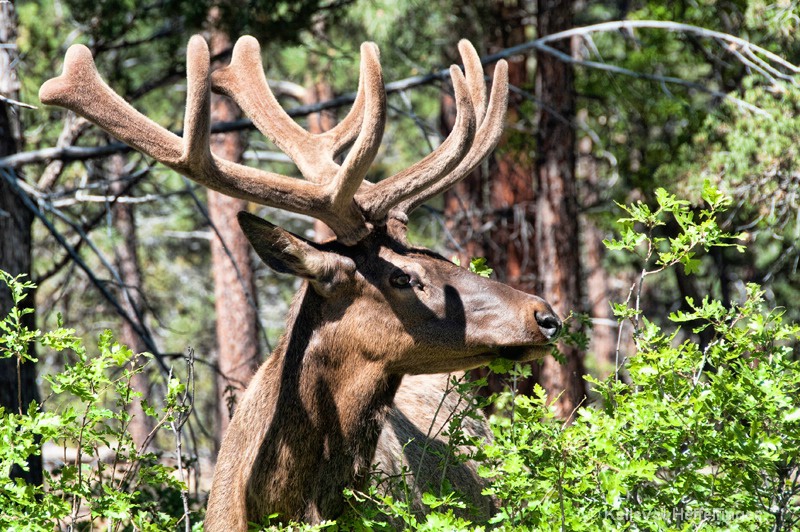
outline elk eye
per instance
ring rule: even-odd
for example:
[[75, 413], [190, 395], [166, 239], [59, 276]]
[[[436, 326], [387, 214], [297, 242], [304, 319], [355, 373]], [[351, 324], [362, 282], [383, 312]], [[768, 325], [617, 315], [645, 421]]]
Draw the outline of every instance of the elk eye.
[[401, 288], [409, 288], [412, 284], [412, 280], [411, 276], [402, 271], [398, 271], [390, 276], [390, 282], [394, 287]]

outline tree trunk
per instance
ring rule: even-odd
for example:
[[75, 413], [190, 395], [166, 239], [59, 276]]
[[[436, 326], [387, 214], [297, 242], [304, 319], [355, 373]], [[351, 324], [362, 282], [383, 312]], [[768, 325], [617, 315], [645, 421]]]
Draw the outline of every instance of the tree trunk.
[[[535, 175], [537, 193], [535, 227], [535, 254], [540, 292], [562, 316], [581, 308], [580, 263], [580, 249], [577, 186], [575, 176], [575, 133], [573, 125], [575, 114], [574, 72], [571, 65], [543, 52], [536, 52], [537, 66], [535, 85], [536, 96], [538, 101], [536, 138], [537, 144]], [[582, 355], [577, 349], [562, 345], [561, 352], [565, 359], [564, 365], [547, 356], [540, 368], [539, 381], [551, 397], [559, 396], [556, 407], [561, 417], [566, 418], [578, 407], [585, 397], [584, 371]], [[537, 36], [541, 37], [571, 28], [573, 24], [573, 0], [538, 0]], [[560, 40], [552, 45], [565, 53], [571, 54], [570, 40]]]
[[[606, 236], [590, 215], [581, 214], [580, 227], [584, 252], [583, 259], [583, 272], [586, 283], [587, 308], [593, 322], [589, 346], [589, 352], [593, 358], [596, 371], [602, 379], [616, 370], [616, 348], [617, 324], [610, 307], [612, 280], [604, 267], [605, 248], [602, 242]], [[593, 142], [588, 135], [578, 140], [579, 156], [576, 172], [583, 184], [580, 202], [584, 208], [597, 204], [600, 200], [600, 193], [603, 185], [600, 181], [597, 162], [592, 152]]]
[[[321, 74], [317, 74], [313, 79], [308, 79], [306, 83], [307, 86], [304, 99], [302, 104], [309, 105], [332, 99], [334, 96], [333, 88], [326, 78], [326, 72], [323, 70]], [[308, 116], [308, 131], [315, 134], [323, 133], [333, 128], [337, 122], [334, 110], [327, 110], [319, 113], [313, 113]], [[314, 220], [314, 237], [317, 242], [324, 242], [332, 239], [336, 236], [331, 229], [323, 222], [319, 220]], [[316, 62], [312, 60], [309, 70], [313, 72], [320, 72], [320, 65]]]
[[[31, 273], [32, 227], [33, 215], [24, 205], [22, 200], [8, 183], [4, 176], [0, 176], [0, 244], [0, 268], [14, 276], [25, 273], [30, 279]], [[0, 404], [8, 413], [24, 413], [31, 402], [39, 400], [36, 378], [36, 366], [30, 362], [21, 364], [18, 374], [16, 359], [0, 359]], [[0, 100], [0, 158], [15, 153], [19, 150], [20, 130], [16, 110]], [[18, 84], [12, 65], [16, 55], [16, 49], [12, 47], [0, 48], [0, 94], [13, 98], [17, 98]], [[16, 18], [12, 3], [0, 3], [0, 43], [11, 45], [16, 42]], [[32, 456], [28, 458], [29, 471], [25, 472], [15, 465], [11, 472], [12, 477], [21, 478], [31, 484], [42, 485], [43, 479], [41, 456]], [[0, 317], [4, 318], [14, 306], [10, 291], [4, 286], [0, 286]], [[34, 309], [35, 293], [30, 293], [20, 305], [26, 308]], [[30, 329], [36, 328], [35, 313], [24, 316], [24, 325]], [[31, 343], [29, 353], [35, 357], [35, 346]], [[17, 180], [15, 173], [8, 171], [7, 176]]]
[[[498, 279], [518, 289], [532, 293], [536, 291], [534, 263], [531, 256], [533, 210], [535, 193], [530, 175], [532, 166], [530, 136], [514, 138], [515, 150], [498, 150], [490, 164], [488, 176], [477, 172], [460, 183], [446, 197], [447, 219], [456, 221], [451, 230], [458, 233], [463, 244], [459, 257], [463, 264], [476, 257], [485, 257]], [[491, 4], [490, 15], [495, 22], [487, 44], [489, 53], [526, 42], [521, 2], [497, 2]], [[525, 57], [517, 56], [509, 59], [509, 84], [523, 88], [527, 83], [528, 73]], [[472, 372], [476, 378], [486, 377], [489, 383], [483, 392], [487, 394], [501, 391], [507, 383], [507, 376], [491, 373], [485, 368], [478, 368]], [[512, 93], [509, 97], [508, 123], [518, 122], [521, 97]], [[445, 120], [448, 132], [455, 118], [455, 108], [452, 97], [447, 95]], [[516, 388], [519, 393], [528, 394], [533, 389], [534, 379], [517, 380]], [[463, 217], [462, 205], [467, 207], [466, 227], [458, 220]], [[507, 135], [501, 142], [501, 146], [509, 142]]]
[[[458, 251], [462, 263], [476, 257], [485, 257], [499, 279], [515, 288], [540, 295], [552, 303], [562, 317], [580, 305], [578, 258], [577, 200], [574, 173], [574, 134], [570, 122], [574, 114], [574, 99], [571, 69], [546, 56], [539, 59], [537, 75], [537, 96], [541, 102], [538, 114], [540, 127], [536, 136], [538, 148], [536, 162], [528, 155], [534, 152], [531, 135], [508, 132], [490, 161], [488, 175], [478, 170], [445, 195], [445, 211], [450, 230], [461, 245]], [[533, 377], [517, 381], [517, 392], [528, 395], [538, 381], [553, 398], [564, 391], [556, 405], [561, 417], [567, 417], [584, 396], [583, 367], [580, 352], [561, 347], [568, 363], [562, 367], [552, 356], [533, 366]], [[488, 53], [526, 42], [525, 2], [495, 1], [490, 6], [490, 16], [494, 22], [485, 26], [496, 29], [488, 37]], [[541, 35], [553, 32], [553, 23], [571, 24], [571, 4], [556, 5], [560, 18], [540, 10], [539, 30]], [[529, 83], [525, 57], [512, 57], [509, 62], [509, 82], [514, 86], [525, 88]], [[450, 131], [455, 114], [453, 99], [446, 95], [442, 112], [444, 129]], [[511, 93], [507, 122], [519, 122], [521, 97]], [[500, 391], [508, 380], [506, 376], [489, 374], [486, 393]], [[557, 119], [541, 111], [553, 107], [559, 112]], [[476, 377], [487, 376], [487, 369], [474, 370]]]
[[[144, 322], [143, 285], [137, 248], [138, 244], [135, 219], [134, 205], [127, 203], [116, 203], [114, 210], [114, 222], [120, 238], [115, 250], [118, 271], [124, 287], [120, 287], [118, 299], [124, 311], [136, 321]], [[134, 398], [127, 409], [132, 417], [129, 427], [129, 431], [137, 448], [141, 449], [154, 425], [153, 420], [145, 415], [139, 398]], [[112, 194], [122, 194], [127, 185], [123, 182], [125, 157], [118, 154], [111, 157], [107, 166]], [[120, 329], [120, 341], [125, 344], [136, 354], [147, 351], [146, 344], [128, 320], [121, 320]], [[145, 399], [149, 396], [150, 386], [148, 374], [144, 371], [134, 375], [131, 380], [132, 390], [141, 393]], [[141, 360], [137, 359], [136, 366], [141, 369]]]
[[[240, 229], [236, 220], [237, 212], [247, 209], [247, 202], [208, 190], [209, 216], [219, 235], [214, 234], [211, 241], [212, 267], [215, 288], [216, 328], [219, 373], [217, 381], [219, 406], [218, 413], [217, 437], [220, 442], [232, 416], [236, 403], [250, 381], [260, 363], [256, 305], [249, 243]], [[211, 139], [211, 151], [227, 160], [240, 162], [244, 149], [241, 133], [214, 134]], [[242, 115], [233, 102], [222, 96], [213, 93], [211, 100], [211, 122], [236, 120]], [[211, 56], [215, 55], [230, 47], [230, 37], [219, 31], [213, 31], [210, 40]]]

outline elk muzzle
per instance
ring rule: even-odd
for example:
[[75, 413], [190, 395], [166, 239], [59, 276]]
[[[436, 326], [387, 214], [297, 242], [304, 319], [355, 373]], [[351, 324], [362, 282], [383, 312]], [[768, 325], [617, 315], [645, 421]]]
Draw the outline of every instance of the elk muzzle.
[[542, 334], [551, 342], [557, 339], [562, 330], [562, 322], [556, 314], [552, 310], [539, 312], [535, 310], [534, 314], [535, 320]]

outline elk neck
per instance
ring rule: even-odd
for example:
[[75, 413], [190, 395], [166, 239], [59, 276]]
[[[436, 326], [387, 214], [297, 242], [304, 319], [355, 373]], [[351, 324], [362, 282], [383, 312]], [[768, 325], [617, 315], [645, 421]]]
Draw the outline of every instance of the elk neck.
[[[263, 514], [262, 509], [281, 513], [282, 517], [314, 522], [338, 516], [344, 509], [342, 490], [348, 486], [359, 486], [366, 480], [381, 430], [402, 378], [398, 375], [388, 375], [382, 363], [368, 358], [347, 341], [348, 332], [339, 327], [339, 317], [322, 311], [325, 301], [305, 282], [292, 305], [286, 332], [270, 358], [262, 367], [238, 408], [251, 412], [263, 412], [266, 423], [259, 432], [260, 439], [250, 443], [257, 448], [247, 480], [247, 512], [255, 518]], [[244, 417], [235, 429], [245, 438], [253, 434], [253, 414]]]

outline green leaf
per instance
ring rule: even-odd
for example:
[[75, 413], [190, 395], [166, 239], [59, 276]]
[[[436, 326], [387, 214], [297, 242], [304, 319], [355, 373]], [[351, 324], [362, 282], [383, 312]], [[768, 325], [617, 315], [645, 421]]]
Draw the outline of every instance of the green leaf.
[[504, 374], [510, 372], [514, 367], [514, 361], [508, 359], [502, 358], [496, 358], [489, 363], [489, 369], [493, 372], [499, 374]]
[[692, 258], [695, 253], [689, 252], [681, 258], [681, 262], [684, 267], [684, 274], [689, 275], [699, 272], [701, 261], [697, 259]]
[[485, 258], [473, 258], [470, 263], [469, 267], [470, 271], [482, 277], [489, 278], [493, 272], [493, 269], [488, 266]]

